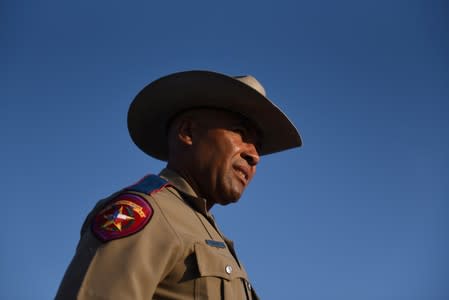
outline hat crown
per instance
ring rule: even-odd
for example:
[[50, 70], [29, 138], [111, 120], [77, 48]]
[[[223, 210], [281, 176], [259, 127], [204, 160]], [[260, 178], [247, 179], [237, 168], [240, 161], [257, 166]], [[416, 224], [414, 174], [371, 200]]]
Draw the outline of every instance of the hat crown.
[[242, 76], [238, 76], [232, 77], [235, 79], [243, 83], [252, 88], [261, 94], [261, 95], [266, 96], [266, 92], [264, 88], [260, 82], [254, 77], [250, 75], [246, 75]]

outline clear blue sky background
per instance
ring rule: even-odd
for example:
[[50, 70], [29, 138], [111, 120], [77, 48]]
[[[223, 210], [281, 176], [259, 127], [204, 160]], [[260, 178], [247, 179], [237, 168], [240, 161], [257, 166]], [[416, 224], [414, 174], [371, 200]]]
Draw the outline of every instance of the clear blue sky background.
[[126, 129], [126, 112], [133, 97], [145, 84], [168, 73], [190, 69], [207, 69], [232, 74], [253, 74], [264, 84], [270, 98], [284, 110], [302, 132], [305, 147], [262, 158], [256, 177], [238, 204], [212, 209], [223, 231], [232, 238], [258, 292], [264, 299], [351, 300], [449, 300], [449, 2], [444, 0], [314, 1], [39, 1], [1, 0], [0, 5], [0, 103], [2, 235], [0, 253], [0, 299], [51, 299], [76, 248], [81, 222], [97, 200], [135, 181], [145, 174], [158, 172], [164, 164], [144, 155], [131, 142]]

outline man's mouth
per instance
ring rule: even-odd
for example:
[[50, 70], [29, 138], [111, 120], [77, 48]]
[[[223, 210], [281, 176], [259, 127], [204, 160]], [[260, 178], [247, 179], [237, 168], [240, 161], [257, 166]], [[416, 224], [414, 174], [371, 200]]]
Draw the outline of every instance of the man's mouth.
[[246, 186], [247, 182], [248, 184], [249, 178], [248, 171], [241, 167], [236, 167], [235, 169], [236, 173], [238, 176]]

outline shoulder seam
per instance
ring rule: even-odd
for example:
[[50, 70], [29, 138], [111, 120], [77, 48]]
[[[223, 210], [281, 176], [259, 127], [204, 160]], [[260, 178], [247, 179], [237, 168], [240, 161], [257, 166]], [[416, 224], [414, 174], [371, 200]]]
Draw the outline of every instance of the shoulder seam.
[[134, 191], [149, 195], [156, 193], [162, 190], [165, 186], [169, 185], [168, 181], [164, 179], [157, 175], [152, 174], [148, 174], [138, 181], [138, 182], [123, 189], [125, 191]]

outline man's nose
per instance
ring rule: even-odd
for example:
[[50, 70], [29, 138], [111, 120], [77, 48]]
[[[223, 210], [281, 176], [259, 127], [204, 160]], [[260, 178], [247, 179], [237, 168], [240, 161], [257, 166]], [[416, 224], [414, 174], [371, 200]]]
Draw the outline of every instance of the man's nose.
[[247, 143], [246, 146], [246, 148], [244, 152], [242, 152], [242, 156], [244, 160], [245, 159], [250, 166], [255, 166], [259, 163], [260, 159], [257, 149], [255, 145], [251, 143]]

